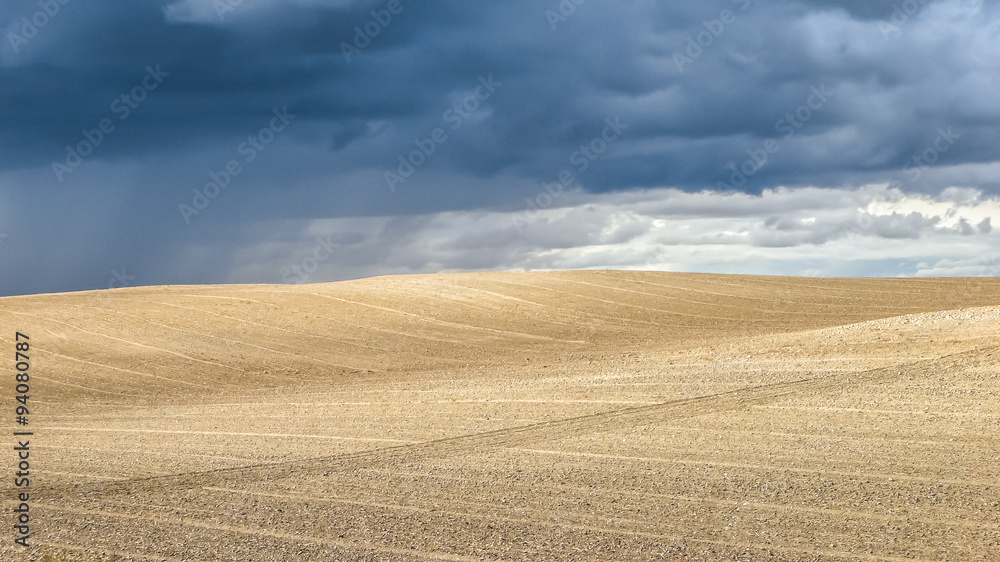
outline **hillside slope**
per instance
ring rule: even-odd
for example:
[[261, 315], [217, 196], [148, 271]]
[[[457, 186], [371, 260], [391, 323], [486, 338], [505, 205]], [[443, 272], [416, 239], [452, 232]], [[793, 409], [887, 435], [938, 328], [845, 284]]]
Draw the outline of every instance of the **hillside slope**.
[[[319, 285], [151, 287], [0, 299], [0, 343], [13, 351], [15, 330], [31, 335], [32, 484], [41, 495], [33, 509], [32, 560], [47, 552], [160, 559], [659, 559], [663, 554], [704, 559], [963, 559], [996, 555], [1000, 505], [1000, 396], [997, 389], [1000, 282], [996, 279], [831, 279], [589, 271], [398, 276]], [[13, 497], [12, 479], [4, 479], [5, 498]], [[19, 553], [10, 537], [0, 551]]]

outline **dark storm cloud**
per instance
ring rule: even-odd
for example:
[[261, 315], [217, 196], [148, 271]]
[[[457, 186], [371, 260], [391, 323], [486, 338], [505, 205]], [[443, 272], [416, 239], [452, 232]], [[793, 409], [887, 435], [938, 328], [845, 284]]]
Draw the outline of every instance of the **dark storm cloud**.
[[[811, 88], [823, 84], [839, 93], [835, 104], [812, 116], [802, 134], [826, 142], [833, 130], [847, 126], [872, 127], [865, 133], [886, 144], [884, 162], [843, 161], [835, 155], [807, 153], [804, 145], [792, 159], [775, 158], [751, 184], [754, 190], [778, 183], [802, 183], [808, 173], [886, 171], [900, 165], [923, 133], [916, 124], [970, 126], [986, 141], [995, 140], [995, 105], [965, 112], [956, 92], [935, 79], [960, 79], [976, 68], [967, 51], [918, 44], [904, 35], [886, 45], [873, 19], [890, 17], [892, 3], [830, 2], [770, 3], [747, 0], [664, 8], [633, 1], [612, 6], [585, 2], [552, 29], [545, 12], [559, 12], [559, 3], [512, 2], [497, 6], [449, 2], [418, 4], [402, 0], [402, 10], [348, 64], [341, 50], [386, 2], [241, 4], [219, 17], [210, 2], [69, 5], [3, 68], [3, 120], [19, 140], [16, 152], [6, 152], [7, 166], [48, 164], [61, 147], [108, 115], [110, 103], [139, 83], [146, 65], [159, 64], [171, 77], [100, 149], [99, 159], [216, 142], [254, 127], [254, 118], [276, 105], [296, 108], [301, 141], [348, 154], [355, 167], [384, 167], [417, 136], [432, 129], [458, 93], [474, 86], [477, 76], [493, 74], [505, 87], [491, 102], [490, 115], [432, 164], [462, 174], [488, 176], [506, 169], [533, 176], [589, 140], [607, 115], [631, 117], [630, 145], [654, 145], [631, 157], [619, 150], [599, 163], [605, 173], [581, 181], [594, 190], [670, 184], [710, 187], [729, 159], [738, 159], [759, 140], [779, 136], [776, 122], [805, 102]], [[681, 73], [672, 55], [685, 53], [689, 38], [702, 38], [725, 9], [735, 18]], [[870, 95], [888, 95], [897, 115], [888, 128], [874, 128], [887, 116], [859, 115], [858, 102]], [[948, 155], [952, 159], [984, 159], [970, 144]], [[814, 11], [842, 7], [852, 18]], [[991, 109], [993, 123], [982, 123], [982, 109]], [[326, 173], [315, 159], [305, 166]]]
[[[235, 2], [223, 13], [212, 0], [167, 0], [143, 2], [24, 0], [0, 5], [0, 222], [0, 253], [4, 261], [75, 245], [48, 265], [40, 290], [94, 286], [119, 262], [142, 264], [150, 271], [185, 256], [186, 281], [233, 280], [234, 259], [199, 258], [198, 246], [224, 244], [234, 256], [259, 231], [246, 225], [353, 216], [394, 216], [477, 209], [516, 211], [566, 169], [583, 195], [662, 187], [756, 193], [778, 186], [838, 187], [890, 182], [903, 191], [935, 194], [953, 185], [1000, 194], [993, 166], [1000, 141], [1000, 78], [995, 71], [997, 2], [965, 0], [852, 1], [844, 0], [718, 0], [710, 2], [515, 0], [500, 3], [321, 0], [264, 0]], [[179, 205], [192, 205], [209, 180], [235, 158], [243, 171], [196, 216], [183, 217]], [[238, 150], [267, 126], [273, 111], [285, 109], [296, 117], [249, 163]], [[101, 126], [103, 119], [115, 126], [70, 173], [52, 170]], [[400, 158], [420, 161], [409, 178], [390, 189], [385, 174], [399, 171]], [[26, 291], [36, 280], [29, 275], [0, 281], [0, 292]], [[900, 219], [885, 232], [903, 237], [920, 225]], [[164, 76], [155, 89], [141, 90], [150, 68]], [[273, 233], [275, 241], [302, 233], [289, 226]], [[487, 97], [475, 96], [483, 80], [496, 84]], [[624, 124], [609, 143], [608, 119]], [[435, 148], [430, 155], [410, 157], [422, 144]], [[939, 140], [941, 130], [954, 131], [946, 148]], [[426, 145], [439, 128], [448, 139]], [[138, 88], [142, 101], [125, 99]]]
[[[902, 9], [898, 6], [904, 2], [900, 0], [797, 0], [802, 6], [824, 9], [841, 9], [858, 19], [869, 19], [888, 20], [896, 9]], [[924, 5], [935, 0], [910, 0], [918, 4]]]

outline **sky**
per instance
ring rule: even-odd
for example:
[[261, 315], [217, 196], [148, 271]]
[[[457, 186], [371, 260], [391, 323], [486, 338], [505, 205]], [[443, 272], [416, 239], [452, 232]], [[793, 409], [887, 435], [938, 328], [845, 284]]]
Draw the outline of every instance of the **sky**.
[[510, 0], [499, 2], [393, 0], [8, 0], [0, 9], [0, 296], [164, 284], [323, 282], [388, 274], [510, 270], [617, 269], [820, 276], [983, 276], [1000, 274], [1000, 10], [995, 0], [721, 0], [698, 2], [635, 0]]

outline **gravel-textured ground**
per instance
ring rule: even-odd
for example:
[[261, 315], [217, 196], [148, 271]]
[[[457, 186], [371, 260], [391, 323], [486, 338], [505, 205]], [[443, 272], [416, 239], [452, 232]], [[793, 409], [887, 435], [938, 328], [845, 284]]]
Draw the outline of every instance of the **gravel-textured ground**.
[[[654, 560], [669, 558], [709, 560], [1000, 560], [1000, 279], [820, 279], [597, 271], [387, 277], [323, 285], [159, 287], [0, 299], [0, 344], [13, 351], [14, 331], [31, 334], [32, 549], [12, 544], [14, 444], [6, 431], [5, 534], [0, 539], [0, 559], [161, 560]], [[12, 389], [6, 418], [13, 429]]]

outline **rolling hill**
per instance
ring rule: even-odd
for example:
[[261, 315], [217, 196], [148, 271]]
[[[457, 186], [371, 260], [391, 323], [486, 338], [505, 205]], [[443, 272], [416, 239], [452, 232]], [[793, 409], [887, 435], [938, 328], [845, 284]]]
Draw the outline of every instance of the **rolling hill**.
[[[316, 285], [166, 286], [1, 298], [0, 335], [13, 374], [16, 331], [30, 336], [30, 425], [15, 426], [14, 382], [8, 385], [5, 442], [10, 477], [16, 467], [14, 430], [31, 430], [31, 548], [17, 546], [9, 523], [0, 554], [24, 559], [231, 560], [654, 560], [667, 559], [881, 560], [1000, 559], [1000, 279], [833, 279], [609, 271], [394, 276]], [[12, 476], [2, 484], [10, 521], [17, 491]]]

